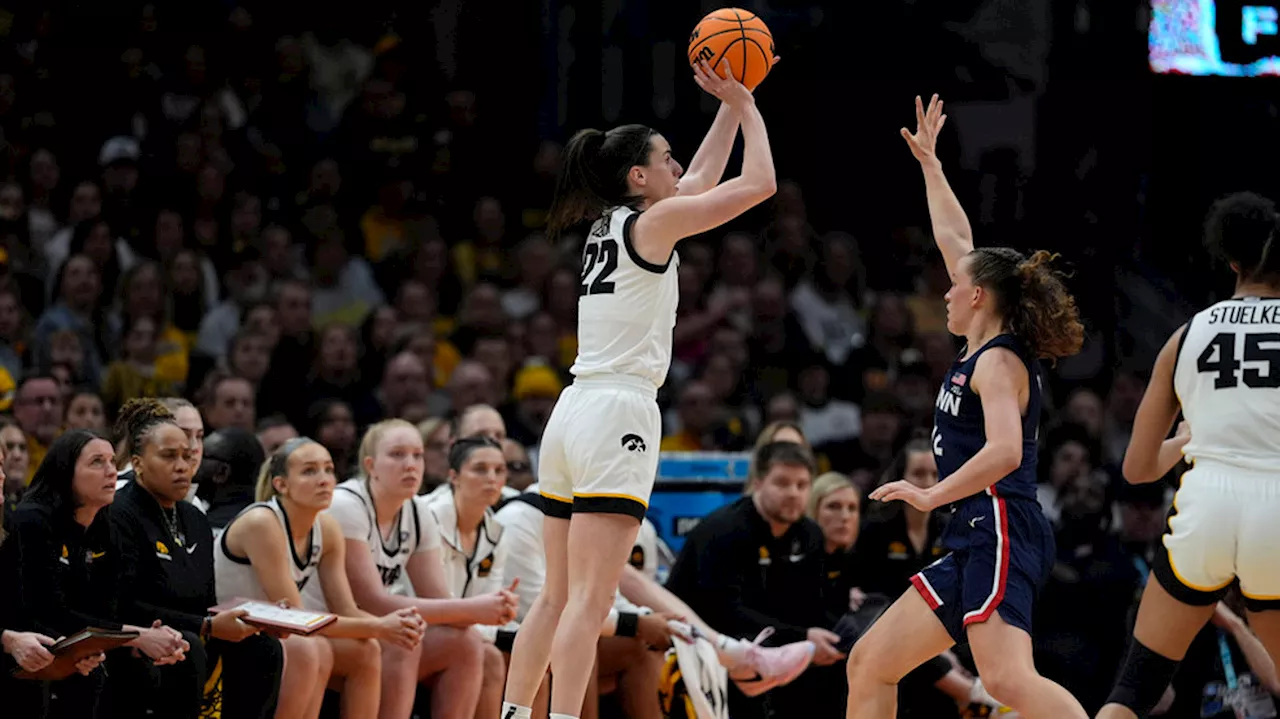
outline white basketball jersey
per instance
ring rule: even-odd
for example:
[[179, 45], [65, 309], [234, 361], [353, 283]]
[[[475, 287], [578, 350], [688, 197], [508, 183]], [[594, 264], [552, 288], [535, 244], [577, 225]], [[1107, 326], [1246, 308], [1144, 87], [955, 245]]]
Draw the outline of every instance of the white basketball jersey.
[[[226, 547], [226, 534], [225, 530], [217, 542], [214, 557], [214, 566], [216, 585], [216, 593], [219, 603], [238, 598], [270, 601], [262, 587], [255, 571], [247, 557], [238, 557], [231, 554]], [[299, 557], [294, 549], [289, 520], [276, 498], [268, 502], [251, 504], [227, 525], [229, 529], [236, 520], [245, 513], [260, 507], [268, 507], [274, 512], [287, 538], [286, 560], [291, 570], [291, 577], [300, 592], [305, 595], [310, 585], [320, 585], [319, 580], [315, 578], [323, 551], [322, 532], [317, 518], [310, 531], [309, 552], [306, 557]]]
[[582, 272], [579, 290], [578, 356], [570, 371], [576, 378], [617, 373], [650, 379], [659, 388], [664, 382], [671, 362], [673, 334], [679, 297], [677, 269], [679, 262], [675, 251], [666, 266], [656, 265], [640, 258], [632, 244], [631, 229], [640, 212], [627, 207], [619, 207], [611, 210], [594, 224], [584, 246]]
[[1198, 313], [1189, 323], [1179, 348], [1173, 383], [1184, 415], [1191, 428], [1191, 439], [1183, 451], [1189, 461], [1205, 460], [1247, 469], [1274, 472], [1280, 467], [1280, 299], [1249, 297], [1222, 301]]
[[334, 494], [333, 501], [327, 512], [337, 520], [345, 538], [365, 542], [385, 588], [392, 594], [412, 596], [412, 588], [406, 573], [406, 567], [411, 555], [440, 547], [439, 531], [429, 511], [422, 510], [411, 500], [404, 503], [395, 518], [396, 528], [389, 538], [384, 538], [379, 528], [373, 501], [369, 493], [368, 480], [360, 477], [342, 482]]

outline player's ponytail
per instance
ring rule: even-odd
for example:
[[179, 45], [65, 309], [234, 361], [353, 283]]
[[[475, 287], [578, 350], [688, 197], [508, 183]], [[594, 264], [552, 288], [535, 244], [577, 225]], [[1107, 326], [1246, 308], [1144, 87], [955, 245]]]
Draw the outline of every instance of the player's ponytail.
[[1280, 250], [1274, 238], [1280, 225], [1280, 217], [1272, 200], [1251, 192], [1239, 192], [1220, 198], [1211, 208], [1206, 218], [1204, 231], [1206, 248], [1217, 258], [1235, 266], [1242, 280], [1274, 280], [1280, 277]]
[[1068, 291], [1060, 275], [1051, 265], [1057, 255], [1038, 250], [1029, 258], [1010, 248], [980, 248], [973, 251], [969, 267], [974, 283], [994, 291], [998, 311], [1010, 330], [1036, 358], [1054, 360], [1078, 353], [1083, 343], [1083, 330], [1075, 300]]
[[605, 132], [594, 129], [582, 129], [570, 139], [563, 152], [563, 161], [548, 219], [548, 234], [553, 238], [577, 223], [595, 219], [608, 208], [631, 203], [634, 199], [627, 182], [627, 176], [633, 166], [647, 164], [653, 130], [642, 125], [624, 125]]

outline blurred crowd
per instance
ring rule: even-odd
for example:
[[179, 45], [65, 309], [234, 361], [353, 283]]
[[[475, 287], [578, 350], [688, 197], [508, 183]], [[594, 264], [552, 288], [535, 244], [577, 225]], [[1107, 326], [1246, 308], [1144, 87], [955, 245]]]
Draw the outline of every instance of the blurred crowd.
[[[332, 457], [339, 481], [355, 475], [363, 430], [383, 418], [403, 418], [420, 428], [425, 450], [425, 494], [451, 478], [445, 453], [464, 409], [487, 404], [500, 414], [512, 496], [535, 481], [539, 438], [574, 358], [579, 269], [578, 237], [550, 241], [542, 232], [562, 148], [551, 138], [512, 151], [500, 118], [484, 117], [484, 97], [436, 73], [423, 39], [380, 27], [290, 27], [234, 3], [205, 8], [206, 34], [168, 32], [174, 18], [146, 3], [85, 49], [63, 33], [67, 19], [51, 6], [9, 16], [0, 48], [0, 427], [6, 506], [15, 508], [55, 439], [71, 429], [106, 431], [129, 399], [184, 396], [195, 405], [208, 435], [236, 430], [256, 434], [269, 454], [296, 435], [314, 438]], [[825, 554], [841, 557], [859, 595], [896, 595], [911, 572], [933, 560], [943, 515], [861, 505], [861, 497], [882, 480], [936, 476], [926, 444], [935, 394], [957, 351], [942, 309], [950, 278], [926, 234], [905, 226], [893, 242], [864, 242], [838, 229], [811, 226], [802, 180], [782, 182], [776, 200], [728, 230], [682, 243], [674, 363], [663, 391], [664, 451], [745, 451], [770, 444], [778, 426], [793, 427], [811, 452], [803, 497], [753, 494], [742, 511], [773, 501], [807, 506], [824, 534]], [[1037, 665], [1095, 709], [1105, 696], [1129, 635], [1130, 612], [1164, 527], [1170, 483], [1129, 488], [1118, 471], [1146, 378], [1140, 370], [1107, 371], [1084, 362], [1053, 373], [1042, 436], [1040, 503], [1057, 528], [1059, 560], [1036, 615]], [[1186, 661], [1166, 716], [1200, 716], [1200, 695], [1223, 671], [1212, 635], [1237, 628], [1224, 605], [1200, 661]], [[670, 589], [709, 621], [722, 610], [681, 592], [676, 571]], [[786, 717], [786, 701], [766, 701], [751, 710]], [[944, 705], [971, 712], [970, 701], [938, 689]], [[1280, 689], [1274, 669], [1253, 668], [1263, 685]], [[98, 61], [86, 93], [82, 52]], [[843, 503], [828, 516], [825, 503], [837, 494]], [[914, 716], [941, 716], [935, 703]], [[962, 652], [950, 667], [964, 673]]]

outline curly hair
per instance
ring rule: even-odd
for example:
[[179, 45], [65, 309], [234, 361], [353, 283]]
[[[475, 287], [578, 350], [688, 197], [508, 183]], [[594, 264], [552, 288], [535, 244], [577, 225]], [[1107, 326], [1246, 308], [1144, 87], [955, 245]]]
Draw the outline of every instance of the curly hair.
[[1216, 259], [1238, 265], [1241, 280], [1275, 281], [1280, 275], [1280, 252], [1272, 251], [1273, 239], [1280, 224], [1280, 214], [1271, 200], [1252, 192], [1238, 192], [1221, 198], [1212, 205], [1206, 217], [1204, 229], [1204, 245]]
[[977, 248], [970, 254], [969, 269], [973, 283], [993, 291], [997, 311], [1013, 334], [1019, 338], [1036, 358], [1055, 360], [1078, 353], [1083, 343], [1083, 330], [1075, 300], [1068, 291], [1059, 272], [1050, 265], [1059, 256], [1042, 250], [1035, 252], [1029, 258], [1010, 248]]
[[121, 443], [121, 456], [128, 456], [141, 451], [150, 432], [156, 427], [163, 424], [176, 424], [175, 414], [161, 400], [149, 397], [132, 399], [126, 402], [119, 412], [115, 426], [115, 434]]

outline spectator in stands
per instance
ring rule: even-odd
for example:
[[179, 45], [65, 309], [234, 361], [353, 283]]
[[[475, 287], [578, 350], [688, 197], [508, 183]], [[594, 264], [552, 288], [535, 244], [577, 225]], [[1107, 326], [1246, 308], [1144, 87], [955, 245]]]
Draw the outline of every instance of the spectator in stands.
[[[382, 715], [388, 719], [407, 716], [413, 704], [413, 688], [421, 681], [432, 687], [432, 716], [462, 718], [477, 715], [476, 704], [481, 688], [482, 668], [489, 665], [480, 635], [468, 628], [472, 625], [500, 626], [515, 616], [515, 597], [498, 591], [452, 592], [450, 569], [442, 562], [442, 534], [428, 505], [413, 501], [422, 478], [422, 445], [419, 431], [405, 420], [388, 419], [371, 426], [361, 442], [360, 461], [361, 475], [343, 483], [329, 512], [339, 523], [347, 546], [346, 571], [356, 603], [367, 612], [381, 613], [403, 609], [415, 610], [429, 625], [421, 646], [410, 650], [384, 644]], [[456, 532], [446, 535], [452, 543]]]
[[324, 327], [317, 335], [316, 355], [311, 366], [307, 400], [308, 404], [327, 399], [342, 400], [352, 409], [357, 426], [366, 426], [381, 417], [381, 408], [360, 376], [358, 357], [358, 337], [355, 327], [336, 324]]
[[1060, 518], [1063, 493], [1076, 477], [1091, 475], [1098, 463], [1096, 444], [1091, 442], [1085, 429], [1078, 425], [1063, 424], [1048, 433], [1041, 450], [1043, 460], [1039, 462], [1040, 483], [1037, 488], [1037, 498], [1046, 517], [1056, 524]]
[[854, 441], [862, 431], [860, 410], [857, 405], [846, 400], [836, 399], [831, 396], [830, 374], [823, 364], [813, 364], [800, 371], [797, 383], [800, 398], [804, 404], [800, 411], [801, 423], [805, 436], [821, 451], [824, 445]]
[[515, 373], [512, 394], [515, 409], [508, 413], [507, 424], [512, 436], [526, 446], [535, 447], [540, 443], [541, 436], [563, 386], [561, 379], [554, 370], [542, 363], [536, 362], [523, 367]]
[[356, 456], [359, 437], [356, 422], [350, 406], [344, 401], [337, 399], [322, 399], [312, 404], [307, 411], [307, 423], [303, 426], [307, 436], [311, 436], [328, 450], [333, 460], [336, 474], [341, 477], [352, 477], [358, 470]]
[[903, 427], [903, 417], [901, 404], [897, 397], [887, 392], [875, 392], [867, 395], [862, 404], [862, 428], [856, 440], [834, 443], [815, 449], [829, 458], [832, 468], [847, 474], [863, 492], [869, 492], [876, 479], [893, 459]]
[[[395, 644], [406, 650], [417, 650], [425, 628], [419, 615], [405, 608], [376, 618], [359, 609], [352, 595], [345, 568], [345, 544], [340, 527], [333, 518], [321, 513], [330, 506], [336, 481], [329, 452], [312, 440], [301, 438], [285, 444], [264, 465], [258, 481], [257, 498], [262, 504], [243, 513], [228, 525], [216, 547], [214, 560], [219, 602], [243, 598], [285, 603], [293, 607], [332, 612], [340, 618], [309, 638], [294, 636], [285, 641], [285, 683], [293, 684], [287, 672], [298, 671], [299, 681], [309, 684], [311, 690], [283, 693], [280, 701], [289, 703], [288, 716], [317, 716], [331, 675], [342, 679], [342, 712], [345, 719], [377, 717], [381, 690], [381, 651], [375, 639]], [[303, 593], [311, 582], [320, 584], [322, 605], [304, 603]]]
[[[145, 318], [154, 322], [156, 337], [155, 357], [153, 374], [158, 380], [178, 385], [186, 384], [189, 371], [189, 342], [184, 332], [170, 321], [167, 307], [173, 302], [172, 288], [167, 289], [158, 263], [148, 261], [135, 266], [121, 279], [118, 307], [111, 316], [112, 336], [123, 338], [126, 351], [128, 350], [128, 329], [137, 321]], [[156, 396], [169, 393], [151, 393], [144, 396]]]
[[825, 360], [833, 367], [843, 367], [856, 349], [860, 348], [867, 340], [867, 325], [861, 313], [866, 282], [865, 273], [853, 236], [840, 232], [831, 232], [821, 239], [821, 256], [812, 276], [801, 281], [790, 294], [789, 303], [810, 344], [824, 349]]
[[377, 394], [377, 398], [382, 408], [382, 417], [402, 417], [404, 407], [414, 402], [427, 402], [429, 390], [429, 368], [418, 356], [411, 352], [400, 352], [388, 360]]
[[14, 405], [14, 416], [26, 437], [29, 461], [25, 483], [30, 484], [48, 449], [62, 431], [63, 411], [63, 398], [57, 380], [50, 375], [29, 375], [23, 379], [17, 389]]
[[424, 445], [424, 481], [420, 493], [427, 494], [442, 484], [446, 482], [449, 470], [447, 457], [448, 449], [452, 442], [452, 423], [441, 418], [433, 418], [422, 421], [417, 426]]
[[[148, 626], [123, 625], [117, 620], [121, 570], [114, 533], [103, 511], [115, 496], [116, 471], [111, 443], [88, 431], [75, 429], [54, 440], [27, 493], [12, 516], [5, 543], [0, 550], [0, 569], [7, 578], [3, 615], [8, 626], [21, 631], [35, 631], [50, 637], [70, 636], [88, 626], [139, 631], [139, 636], [129, 644], [162, 665], [182, 661], [190, 647], [179, 632], [156, 621]], [[5, 690], [6, 707], [18, 716], [93, 717], [105, 682], [105, 672], [99, 671], [61, 681], [47, 715], [39, 709], [49, 688], [32, 681]]]
[[[824, 541], [819, 526], [804, 516], [814, 472], [813, 455], [801, 444], [774, 441], [755, 452], [759, 475], [752, 493], [708, 515], [688, 535], [666, 585], [711, 625], [736, 636], [752, 636], [772, 626], [777, 643], [811, 640], [817, 648], [812, 662], [819, 667], [833, 667], [845, 656], [835, 648], [840, 638], [830, 631], [825, 609]], [[771, 694], [778, 707], [816, 717], [839, 715], [838, 689], [825, 693], [816, 691], [816, 675], [811, 671], [796, 682]], [[766, 710], [763, 704], [736, 693], [729, 698], [733, 716], [757, 716]], [[830, 683], [838, 684], [836, 670], [828, 671]]]
[[273, 453], [286, 442], [299, 436], [295, 427], [282, 415], [270, 415], [259, 421], [257, 427], [257, 437], [267, 455]]
[[250, 329], [243, 329], [235, 334], [226, 352], [225, 368], [229, 373], [242, 377], [250, 382], [256, 391], [261, 391], [262, 383], [270, 368], [272, 347], [270, 338], [266, 334]]
[[447, 388], [451, 410], [455, 415], [470, 406], [479, 404], [494, 405], [496, 393], [493, 376], [485, 366], [472, 360], [464, 360], [457, 365], [450, 376]]
[[515, 440], [509, 438], [501, 441], [502, 449], [507, 469], [507, 487], [518, 492], [523, 492], [535, 482], [534, 469], [530, 463], [529, 454], [525, 447]]
[[[209, 608], [217, 604], [213, 560], [214, 539], [211, 525], [203, 513], [185, 501], [199, 459], [172, 413], [156, 399], [137, 399], [125, 404], [116, 427], [131, 449], [135, 479], [119, 490], [107, 513], [119, 552], [120, 582], [119, 617], [143, 625], [158, 618], [185, 635], [191, 661], [153, 671], [138, 662], [122, 662], [111, 675], [115, 713], [121, 717], [160, 712], [192, 719], [220, 697], [221, 708], [228, 716], [269, 718], [274, 713], [283, 660], [280, 643], [241, 621], [245, 613], [230, 610], [210, 615]], [[203, 696], [192, 687], [205, 688]], [[211, 674], [220, 662], [221, 672]]]
[[237, 427], [251, 432], [254, 427], [256, 410], [254, 389], [249, 380], [226, 372], [214, 371], [206, 378], [203, 394], [202, 409], [208, 428], [214, 431], [229, 427]]
[[124, 327], [123, 343], [124, 350], [120, 359], [108, 365], [102, 384], [102, 397], [109, 412], [113, 417], [128, 400], [143, 397], [166, 396], [177, 393], [178, 386], [160, 376], [157, 365], [158, 351], [158, 329], [152, 317], [132, 317]]
[[5, 478], [2, 486], [4, 503], [7, 510], [11, 504], [15, 506], [17, 500], [25, 489], [30, 458], [27, 438], [16, 421], [6, 416], [0, 416], [0, 449], [3, 453], [3, 461], [0, 461], [0, 471], [4, 472]]
[[7, 381], [16, 384], [16, 380], [21, 378], [23, 370], [22, 355], [27, 351], [30, 328], [30, 319], [17, 290], [11, 286], [0, 285], [0, 368], [9, 375]]
[[67, 404], [64, 424], [67, 429], [86, 429], [101, 432], [106, 430], [106, 419], [103, 401], [99, 394], [91, 390], [83, 388], [74, 391]]
[[108, 329], [103, 316], [101, 304], [105, 295], [99, 268], [88, 256], [76, 254], [70, 257], [59, 269], [53, 292], [54, 301], [40, 317], [36, 324], [32, 339], [35, 360], [38, 367], [51, 364], [51, 336], [61, 330], [68, 330], [74, 333], [80, 341], [85, 379], [95, 386], [99, 382], [105, 363], [106, 348], [113, 345], [106, 336]]

